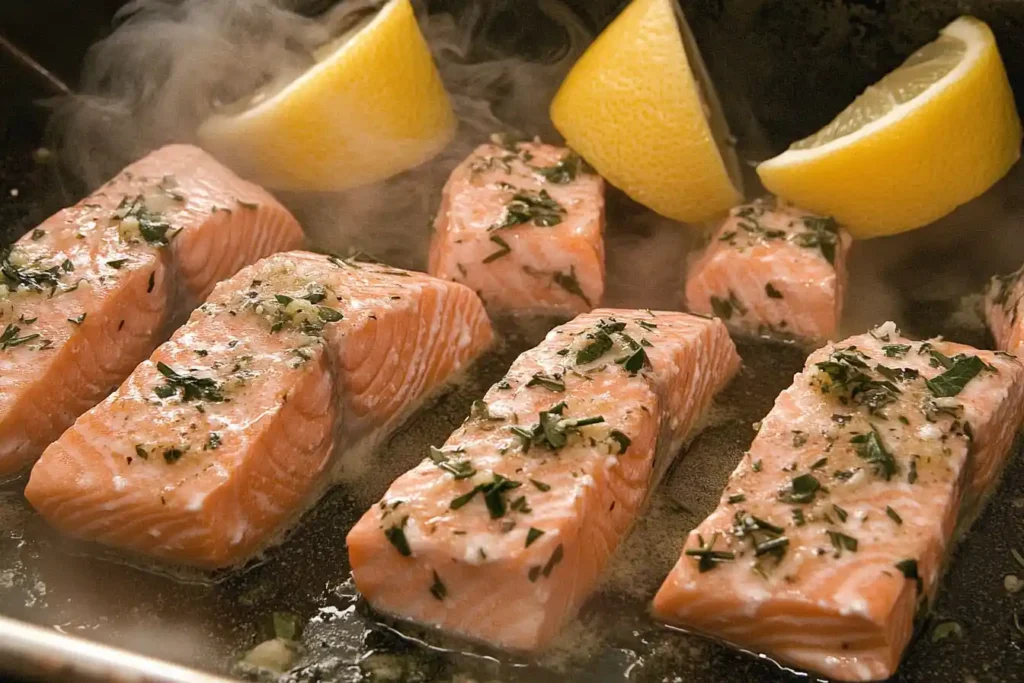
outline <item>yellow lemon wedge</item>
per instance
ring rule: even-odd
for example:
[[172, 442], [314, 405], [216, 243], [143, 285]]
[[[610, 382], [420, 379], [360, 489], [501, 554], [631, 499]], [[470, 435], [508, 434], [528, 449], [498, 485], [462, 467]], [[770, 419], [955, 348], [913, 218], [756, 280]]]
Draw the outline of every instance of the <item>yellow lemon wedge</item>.
[[963, 16], [945, 27], [938, 38], [911, 55], [901, 66], [870, 87], [822, 130], [793, 144], [787, 151], [759, 165], [757, 171], [768, 190], [806, 209], [833, 216], [859, 239], [900, 233], [929, 224], [984, 192], [1005, 174], [1020, 156], [1022, 129], [1007, 77], [993, 34], [985, 22]]
[[685, 222], [702, 222], [725, 212], [741, 200], [739, 167], [719, 102], [689, 30], [674, 0], [634, 0], [597, 38], [574, 65], [557, 92], [550, 109], [551, 120], [569, 144], [607, 180], [640, 203], [668, 217]]
[[240, 173], [270, 188], [297, 191], [336, 191], [376, 182], [425, 162], [441, 151], [455, 133], [456, 121], [451, 104], [409, 0], [390, 0], [376, 13], [315, 53], [316, 63], [297, 78], [277, 89], [271, 87], [206, 119], [197, 133], [202, 145]]

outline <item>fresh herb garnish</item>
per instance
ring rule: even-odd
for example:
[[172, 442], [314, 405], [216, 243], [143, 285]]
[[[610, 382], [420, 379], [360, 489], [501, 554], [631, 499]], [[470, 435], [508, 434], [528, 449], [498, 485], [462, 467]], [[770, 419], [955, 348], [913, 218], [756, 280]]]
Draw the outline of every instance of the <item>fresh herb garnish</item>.
[[411, 556], [411, 549], [405, 534], [404, 528], [408, 520], [408, 516], [404, 516], [398, 525], [392, 526], [384, 530], [384, 534], [389, 542], [392, 544], [401, 555], [407, 557]]
[[836, 551], [835, 557], [840, 556], [844, 550], [854, 552], [858, 551], [858, 542], [856, 538], [840, 532], [828, 530], [827, 534], [831, 543]]
[[554, 165], [547, 167], [534, 167], [535, 172], [542, 176], [549, 181], [556, 184], [566, 184], [574, 181], [579, 174], [589, 172], [586, 164], [580, 156], [574, 152], [571, 151]]
[[125, 258], [123, 259], [112, 260], [106, 262], [106, 265], [116, 270], [121, 269], [127, 262], [128, 264], [129, 259]]
[[434, 464], [441, 469], [451, 474], [457, 480], [470, 478], [476, 474], [476, 470], [468, 460], [451, 460], [448, 453], [443, 450], [431, 446], [429, 457]]
[[544, 492], [550, 491], [551, 487], [550, 485], [540, 481], [534, 479], [530, 479], [531, 484], [533, 484], [539, 491]]
[[531, 379], [526, 383], [526, 387], [539, 386], [554, 392], [565, 392], [565, 385], [561, 375], [556, 374], [554, 375], [538, 372], [533, 374]]
[[433, 570], [433, 582], [429, 590], [433, 597], [442, 602], [447, 596], [447, 589], [445, 585], [441, 580], [436, 570]]
[[840, 521], [840, 522], [845, 523], [848, 517], [847, 511], [843, 508], [837, 505], [833, 504], [833, 510], [836, 514]]
[[161, 398], [168, 398], [176, 394], [180, 394], [181, 400], [185, 402], [196, 400], [201, 400], [213, 402], [223, 402], [224, 398], [220, 385], [213, 379], [180, 374], [162, 362], [157, 362], [157, 369], [165, 378], [165, 384], [155, 388], [154, 393]]
[[876, 475], [888, 480], [898, 472], [898, 465], [892, 454], [886, 449], [877, 430], [873, 427], [871, 432], [858, 434], [850, 439], [858, 456], [872, 465]]
[[533, 527], [528, 530], [525, 542], [525, 547], [529, 547], [531, 545], [538, 539], [546, 533], [544, 531]]
[[538, 422], [531, 427], [525, 427], [514, 425], [509, 428], [522, 439], [524, 452], [528, 451], [531, 445], [539, 445], [544, 446], [551, 450], [558, 450], [566, 444], [570, 433], [577, 431], [581, 427], [600, 423], [604, 421], [603, 416], [598, 416], [579, 418], [568, 418], [563, 415], [567, 404], [563, 401], [545, 411], [541, 411], [538, 416]]
[[915, 581], [919, 593], [923, 590], [923, 583], [918, 571], [918, 563], [916, 559], [905, 559], [896, 563], [895, 566], [903, 575], [906, 579]]
[[553, 282], [560, 287], [569, 293], [582, 299], [588, 307], [592, 307], [592, 303], [583, 290], [577, 278], [574, 266], [570, 266], [570, 272], [567, 274], [557, 270], [553, 275]]
[[547, 191], [542, 189], [538, 193], [522, 190], [516, 192], [506, 206], [503, 219], [491, 226], [488, 230], [494, 230], [506, 228], [531, 222], [535, 225], [541, 227], [549, 227], [560, 224], [567, 212], [564, 207], [550, 196]]
[[806, 216], [803, 220], [806, 231], [795, 234], [793, 239], [799, 246], [807, 248], [818, 248], [823, 256], [831, 265], [835, 266], [836, 248], [838, 241], [839, 227], [834, 218], [828, 217]]
[[768, 297], [775, 299], [784, 299], [783, 295], [771, 282], [767, 282], [765, 286], [765, 291]]
[[911, 347], [909, 344], [888, 344], [881, 347], [887, 357], [898, 358], [904, 357]]
[[173, 447], [165, 450], [163, 454], [163, 458], [167, 464], [172, 464], [176, 462], [184, 455], [184, 451], [179, 448]]
[[698, 535], [699, 548], [689, 548], [684, 551], [685, 555], [698, 558], [698, 568], [701, 573], [712, 570], [721, 562], [732, 561], [735, 559], [735, 553], [730, 551], [715, 551], [714, 546], [719, 536], [716, 531], [711, 537], [708, 543], [705, 544], [703, 537]]
[[946, 371], [933, 379], [926, 380], [926, 384], [932, 394], [938, 397], [950, 397], [959, 394], [971, 379], [980, 373], [987, 366], [978, 356], [968, 356], [960, 354], [954, 358]]
[[885, 511], [888, 517], [894, 521], [898, 525], [902, 525], [903, 523], [902, 517], [890, 506], [886, 506]]
[[616, 442], [620, 449], [614, 454], [619, 455], [623, 454], [627, 450], [631, 443], [631, 439], [621, 431], [613, 429], [609, 433], [609, 438]]
[[728, 501], [729, 504], [736, 504], [741, 503], [746, 501], [746, 496], [743, 494], [734, 494], [729, 496]]
[[780, 499], [784, 502], [795, 504], [806, 504], [812, 502], [817, 494], [821, 489], [820, 482], [812, 474], [803, 474], [792, 479], [789, 489], [783, 491], [780, 495]]
[[5, 350], [19, 346], [39, 338], [40, 334], [36, 333], [23, 336], [19, 336], [21, 328], [12, 323], [7, 325], [0, 337], [0, 350]]
[[505, 515], [507, 508], [505, 493], [521, 486], [521, 482], [508, 479], [498, 473], [494, 473], [492, 481], [485, 484], [479, 484], [465, 494], [452, 500], [449, 507], [454, 510], [459, 509], [469, 503], [478, 493], [482, 493], [491, 518], [498, 519]]
[[485, 257], [482, 262], [487, 264], [505, 256], [511, 252], [511, 248], [507, 242], [498, 235], [490, 235], [489, 240], [498, 245], [499, 249]]
[[548, 561], [543, 568], [542, 573], [545, 578], [549, 577], [554, 567], [560, 563], [564, 556], [563, 544], [559, 544], [555, 549]]

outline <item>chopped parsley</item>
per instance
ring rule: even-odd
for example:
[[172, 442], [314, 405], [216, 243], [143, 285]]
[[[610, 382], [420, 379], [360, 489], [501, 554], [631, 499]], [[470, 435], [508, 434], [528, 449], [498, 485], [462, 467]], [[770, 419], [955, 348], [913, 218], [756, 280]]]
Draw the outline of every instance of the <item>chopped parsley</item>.
[[821, 485], [817, 478], [810, 474], [803, 474], [792, 479], [789, 488], [783, 491], [780, 495], [780, 499], [784, 502], [795, 504], [806, 504], [812, 502], [815, 498], [816, 494], [822, 489]]
[[498, 473], [494, 473], [492, 481], [485, 484], [479, 484], [465, 494], [452, 500], [449, 506], [453, 511], [459, 509], [467, 504], [479, 493], [483, 494], [485, 504], [492, 519], [498, 519], [504, 516], [507, 510], [506, 493], [521, 486], [521, 482], [508, 479]]
[[505, 256], [511, 252], [511, 248], [507, 242], [498, 235], [490, 235], [489, 240], [499, 246], [499, 249], [485, 257], [482, 262], [487, 264]]
[[561, 392], [565, 391], [565, 385], [561, 375], [557, 374], [553, 375], [539, 372], [533, 374], [532, 378], [526, 384], [527, 387], [539, 386], [554, 392]]
[[470, 478], [476, 474], [476, 470], [468, 460], [451, 460], [448, 453], [443, 450], [431, 446], [429, 457], [434, 464], [441, 469], [451, 474], [457, 480]]
[[631, 443], [631, 439], [621, 431], [613, 429], [609, 433], [609, 438], [616, 442], [620, 449], [614, 454], [619, 455], [623, 454], [627, 450]]
[[871, 464], [876, 475], [888, 481], [898, 470], [898, 465], [892, 454], [886, 449], [877, 430], [873, 428], [870, 432], [858, 434], [850, 439], [858, 456]]
[[574, 152], [570, 151], [553, 166], [545, 167], [534, 167], [535, 172], [554, 184], [567, 184], [575, 180], [578, 175], [589, 172], [587, 165], [581, 157]]
[[714, 546], [719, 536], [716, 531], [711, 537], [707, 544], [701, 535], [697, 535], [699, 546], [696, 548], [689, 548], [684, 551], [685, 555], [698, 558], [698, 568], [701, 573], [712, 570], [721, 562], [733, 561], [735, 558], [735, 553], [730, 551], [715, 551]]
[[834, 218], [828, 217], [806, 216], [803, 220], [805, 231], [798, 233], [794, 236], [795, 243], [804, 248], [818, 248], [822, 255], [831, 265], [835, 266], [836, 249], [839, 239], [839, 226]]
[[557, 270], [553, 275], [553, 282], [567, 292], [582, 299], [587, 306], [591, 307], [592, 303], [583, 290], [577, 278], [574, 266], [570, 266], [570, 272], [567, 274]]
[[892, 507], [887, 505], [885, 509], [887, 516], [891, 519], [898, 525], [903, 525], [903, 519]]
[[11, 323], [6, 326], [2, 334], [0, 334], [0, 350], [5, 350], [19, 346], [39, 338], [41, 334], [35, 333], [23, 336], [19, 336], [21, 328]]
[[160, 398], [165, 399], [178, 394], [183, 402], [199, 400], [214, 402], [221, 402], [225, 400], [221, 388], [217, 381], [213, 379], [180, 374], [170, 367], [162, 362], [157, 362], [157, 370], [165, 377], [165, 384], [159, 386], [154, 389], [154, 393]]
[[432, 574], [433, 578], [433, 582], [429, 590], [433, 597], [442, 602], [447, 596], [447, 589], [445, 585], [441, 580], [436, 570], [434, 570]]
[[944, 366], [948, 369], [940, 375], [930, 380], [926, 380], [926, 384], [931, 393], [937, 397], [952, 397], [960, 393], [967, 384], [971, 380], [988, 366], [977, 356], [967, 356], [962, 353], [951, 359], [951, 364]]
[[784, 299], [783, 295], [771, 282], [767, 282], [765, 286], [765, 290], [766, 294], [769, 298], [778, 299]]
[[828, 530], [827, 533], [829, 539], [836, 551], [835, 556], [839, 557], [844, 550], [855, 553], [858, 549], [858, 539], [840, 532]]
[[909, 351], [912, 345], [906, 344], [888, 344], [881, 347], [887, 357], [898, 358], [903, 358]]
[[550, 196], [546, 190], [541, 190], [537, 193], [526, 190], [519, 190], [512, 197], [505, 207], [505, 216], [498, 222], [493, 225], [488, 229], [493, 230], [507, 228], [532, 222], [537, 227], [551, 227], [560, 224], [567, 212], [564, 207]]
[[524, 427], [515, 424], [509, 428], [522, 439], [524, 452], [528, 452], [529, 448], [534, 445], [544, 446], [551, 450], [557, 450], [565, 446], [571, 433], [578, 431], [580, 427], [587, 426], [604, 422], [603, 416], [598, 416], [578, 418], [570, 418], [563, 416], [567, 404], [563, 401], [538, 414], [538, 422], [530, 427]]
[[544, 531], [533, 527], [531, 527], [528, 531], [526, 536], [525, 545], [527, 548], [531, 545], [538, 539], [546, 533]]
[[176, 462], [184, 455], [184, 451], [179, 448], [173, 447], [165, 450], [163, 454], [163, 458], [167, 464], [172, 464]]
[[404, 516], [398, 525], [391, 526], [383, 531], [387, 539], [396, 549], [401, 555], [407, 557], [411, 556], [411, 549], [405, 534], [404, 529], [408, 520], [408, 516]]
[[550, 491], [551, 487], [550, 485], [540, 481], [534, 479], [530, 479], [531, 484], [533, 484], [539, 491], [544, 492]]

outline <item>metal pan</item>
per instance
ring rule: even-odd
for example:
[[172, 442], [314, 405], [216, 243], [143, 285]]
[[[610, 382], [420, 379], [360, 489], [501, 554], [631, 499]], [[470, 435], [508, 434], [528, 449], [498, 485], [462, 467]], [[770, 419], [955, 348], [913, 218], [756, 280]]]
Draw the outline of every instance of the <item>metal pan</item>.
[[[753, 436], [751, 424], [761, 418], [804, 361], [802, 349], [753, 341], [739, 344], [745, 371], [718, 400], [712, 423], [681, 457], [630, 538], [619, 551], [600, 589], [552, 651], [533, 661], [488, 651], [381, 618], [361, 603], [350, 581], [344, 534], [390, 480], [422, 458], [429, 444], [439, 444], [534, 335], [509, 327], [502, 346], [480, 362], [470, 377], [417, 415], [379, 451], [377, 471], [365, 481], [331, 491], [284, 545], [244, 572], [201, 582], [186, 582], [132, 566], [60, 538], [35, 517], [22, 498], [23, 480], [0, 485], [0, 615], [0, 675], [48, 680], [201, 681], [252, 675], [236, 665], [240, 656], [267, 636], [273, 612], [292, 612], [304, 623], [302, 654], [281, 681], [426, 680], [766, 682], [801, 678], [769, 661], [660, 626], [647, 617], [647, 603], [676, 558], [685, 533], [714, 507], [723, 484]], [[696, 0], [683, 3], [747, 158], [756, 158], [817, 127], [862, 88], [931, 36], [953, 16], [968, 10], [989, 21], [997, 32], [1017, 93], [1024, 94], [1024, 2], [853, 2], [839, 3]], [[1024, 170], [1019, 166], [987, 195], [926, 230], [858, 245], [852, 256], [848, 325], [854, 331], [892, 317], [913, 337], [940, 335], [982, 347], [990, 343], [968, 299], [990, 275], [1024, 262]], [[1024, 551], [1024, 458], [1016, 454], [988, 507], [956, 550], [930, 620], [923, 624], [894, 682], [1024, 682], [1024, 635], [1013, 619], [1024, 619], [1024, 593], [1012, 594], [1003, 585], [1007, 574], [1024, 577], [1010, 550]], [[42, 144], [46, 110], [33, 103], [53, 92], [44, 79], [0, 55], [0, 246], [27, 229], [76, 193], [35, 150]], [[663, 227], [615, 192], [609, 203], [609, 272], [620, 273], [628, 266], [622, 255], [666, 238]], [[660, 281], [671, 285], [647, 297], [638, 287], [611, 294], [613, 305], [672, 305], [682, 272], [681, 262], [659, 260]], [[43, 28], [26, 5], [16, 12], [0, 9], [0, 31], [13, 40]], [[28, 51], [66, 81], [84, 45], [80, 37], [55, 58], [43, 48]], [[575, 3], [585, 21], [599, 27], [617, 10], [617, 2]], [[80, 4], [90, 27], [105, 26], [116, 3]], [[519, 22], [516, 36], [530, 36], [529, 25]], [[50, 41], [19, 41], [60, 45], [59, 27]], [[41, 1], [37, 19], [53, 6]], [[680, 235], [676, 244], [681, 255], [687, 240]]]

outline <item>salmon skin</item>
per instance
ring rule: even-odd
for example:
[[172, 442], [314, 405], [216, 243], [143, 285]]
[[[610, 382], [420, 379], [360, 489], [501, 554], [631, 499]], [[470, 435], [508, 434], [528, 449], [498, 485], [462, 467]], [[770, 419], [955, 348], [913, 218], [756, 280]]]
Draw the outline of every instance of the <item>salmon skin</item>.
[[685, 441], [693, 435], [713, 397], [736, 373], [740, 360], [722, 322], [681, 313], [599, 309], [552, 330], [540, 345], [522, 354], [441, 448], [394, 482], [379, 503], [368, 510], [346, 537], [355, 584], [364, 597], [380, 611], [503, 648], [526, 651], [544, 648], [590, 595], [613, 551], [629, 530], [649, 494]]
[[444, 187], [441, 205], [433, 224], [429, 272], [438, 277], [463, 283], [475, 290], [492, 312], [520, 312], [571, 316], [589, 310], [600, 304], [604, 289], [604, 257], [603, 234], [605, 217], [603, 181], [579, 156], [567, 149], [534, 142], [508, 142], [496, 135], [495, 142], [478, 147], [452, 174]]
[[1011, 274], [993, 277], [986, 292], [984, 305], [987, 322], [995, 340], [997, 348], [1018, 355], [1024, 336], [1024, 287], [1024, 266]]
[[74, 206], [61, 210], [19, 240], [0, 260], [0, 479], [28, 467], [77, 417], [105, 397], [209, 294], [215, 284], [240, 268], [278, 250], [299, 248], [303, 242], [302, 229], [288, 211], [263, 189], [241, 179], [196, 147], [173, 144], [149, 154]]
[[911, 635], [916, 612], [932, 599], [958, 523], [971, 518], [1002, 467], [1024, 410], [1024, 366], [1013, 356], [938, 340], [918, 342], [902, 338], [892, 323], [813, 352], [792, 386], [780, 395], [728, 483], [717, 509], [688, 535], [682, 555], [654, 599], [654, 615], [662, 620], [713, 636], [833, 680], [863, 681], [889, 678], [895, 671]]
[[71, 535], [175, 564], [211, 569], [239, 565], [277, 539], [330, 485], [366, 466], [367, 451], [492, 341], [491, 328], [479, 299], [467, 288], [413, 272], [305, 252], [288, 252], [264, 259], [217, 286], [210, 298], [108, 398], [84, 415], [44, 453], [32, 472], [24, 495], [48, 523]]
[[764, 198], [732, 209], [729, 216], [711, 234], [708, 246], [690, 262], [685, 287], [685, 308], [696, 313], [721, 317], [733, 331], [743, 334], [821, 342], [835, 337], [841, 317], [847, 278], [846, 262], [851, 242], [850, 236], [831, 218], [811, 214], [772, 198]]

